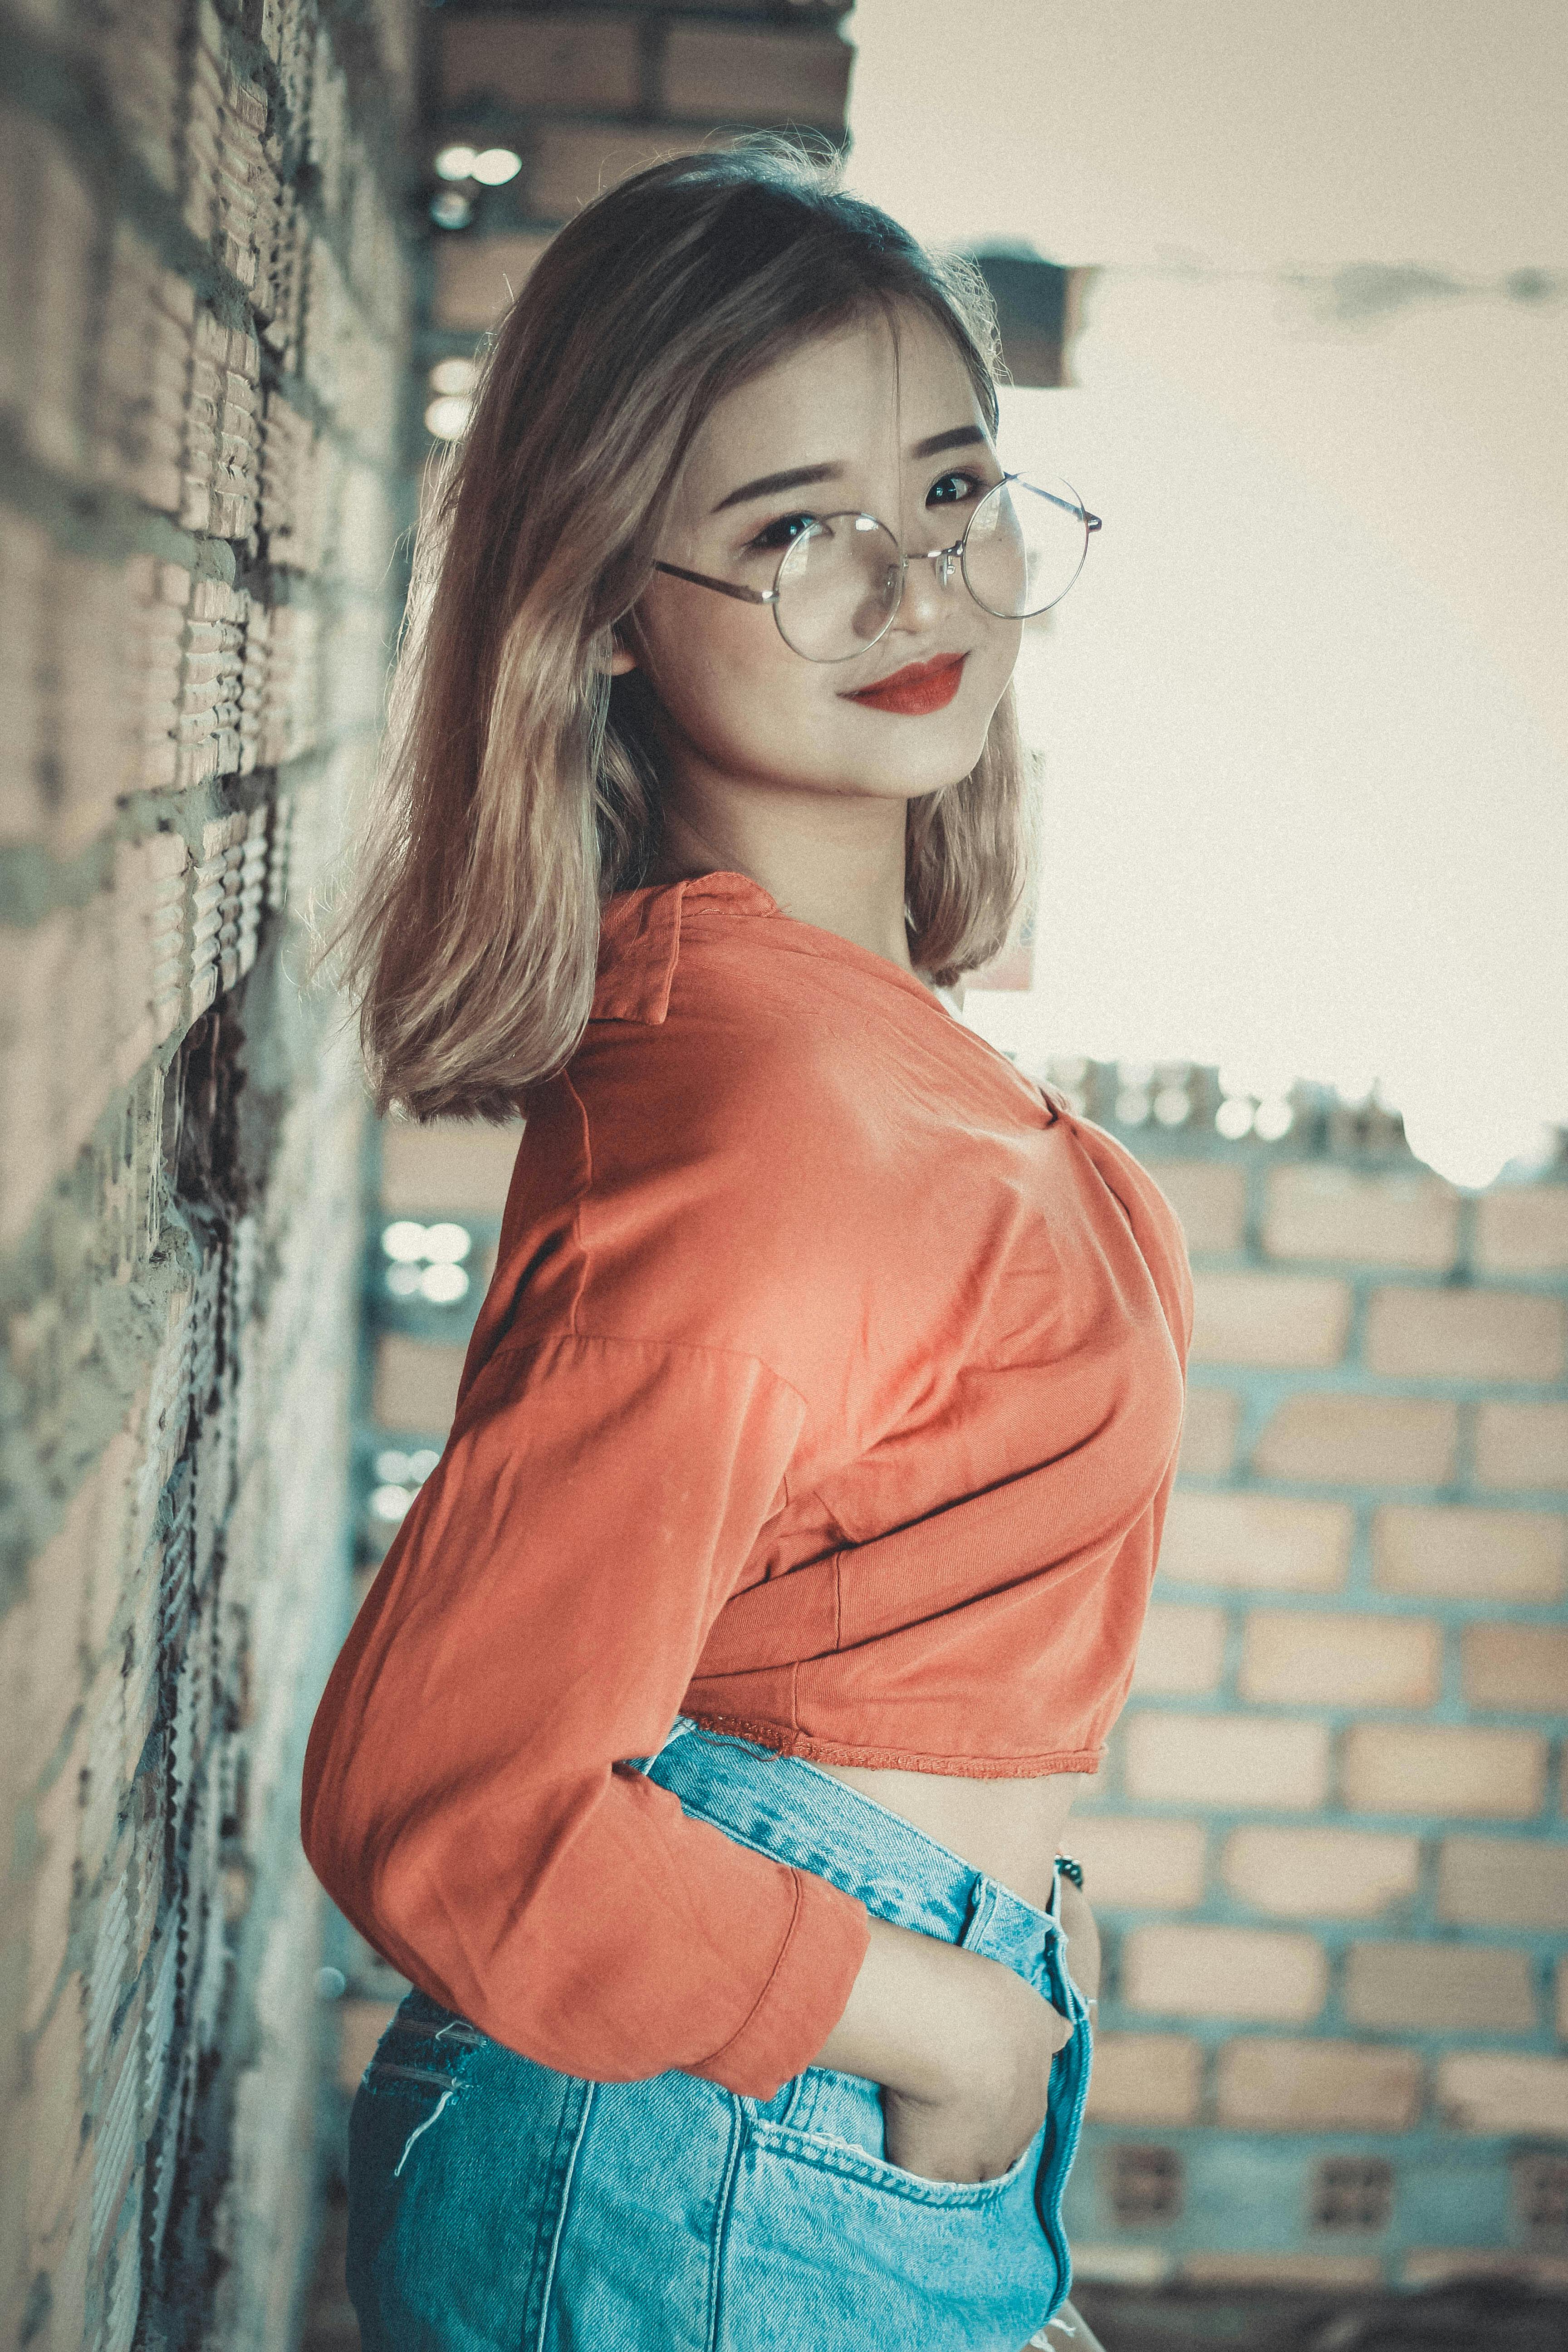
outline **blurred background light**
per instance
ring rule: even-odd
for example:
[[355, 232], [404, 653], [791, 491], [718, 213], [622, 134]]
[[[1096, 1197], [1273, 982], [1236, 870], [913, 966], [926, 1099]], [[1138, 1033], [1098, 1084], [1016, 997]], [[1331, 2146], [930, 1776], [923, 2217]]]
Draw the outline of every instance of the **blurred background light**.
[[471, 410], [471, 400], [466, 395], [442, 395], [428, 403], [424, 414], [425, 428], [437, 439], [449, 441], [459, 440], [467, 428]]
[[429, 370], [427, 381], [435, 393], [447, 395], [462, 395], [471, 394], [477, 383], [479, 373], [478, 363], [472, 359], [462, 357], [449, 357], [437, 362]]
[[485, 186], [498, 186], [505, 184], [518, 174], [521, 167], [521, 158], [514, 151], [500, 146], [481, 151], [473, 157], [468, 175]]
[[461, 181], [471, 175], [476, 159], [476, 152], [470, 145], [454, 144], [442, 148], [435, 157], [434, 167], [438, 176], [448, 181]]

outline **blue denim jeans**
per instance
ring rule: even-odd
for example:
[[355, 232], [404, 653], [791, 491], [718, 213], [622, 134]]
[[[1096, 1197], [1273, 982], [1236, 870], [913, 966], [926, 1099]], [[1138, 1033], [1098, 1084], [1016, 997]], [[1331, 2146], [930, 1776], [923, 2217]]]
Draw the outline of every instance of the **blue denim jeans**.
[[1004, 2175], [977, 2183], [929, 2180], [888, 2161], [879, 2088], [858, 2075], [809, 2066], [763, 2102], [676, 2069], [645, 2080], [603, 2084], [554, 2072], [515, 2053], [416, 1989], [403, 2000], [362, 2080], [351, 2110], [348, 2287], [369, 2352], [1017, 2352], [1063, 2303], [1070, 2282], [1059, 2200], [1079, 2136], [1090, 2063], [1085, 2003], [1066, 1972], [1057, 1890], [1045, 1914], [870, 1799], [805, 1762], [679, 1718], [662, 1750], [636, 1763], [694, 1813], [743, 1843], [826, 1877], [880, 1916], [1010, 1965], [1076, 2024], [1053, 2066], [1050, 2109], [1035, 2139]]

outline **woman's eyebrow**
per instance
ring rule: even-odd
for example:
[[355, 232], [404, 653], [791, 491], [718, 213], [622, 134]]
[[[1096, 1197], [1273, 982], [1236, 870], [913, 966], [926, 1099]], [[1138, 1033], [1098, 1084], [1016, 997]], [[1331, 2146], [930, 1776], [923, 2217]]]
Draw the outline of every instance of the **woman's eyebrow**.
[[[751, 499], [826, 481], [842, 478], [844, 467], [837, 462], [788, 469], [753, 479], [731, 491], [710, 510], [715, 514]], [[971, 424], [948, 429], [914, 444], [910, 454], [919, 460], [951, 449], [987, 444], [989, 436], [981, 425]]]
[[917, 458], [928, 457], [951, 449], [988, 444], [989, 436], [981, 425], [972, 424], [949, 429], [931, 436], [914, 445], [910, 454]]
[[750, 499], [842, 477], [842, 467], [835, 462], [795, 468], [756, 478], [738, 488], [721, 499], [711, 511], [717, 513]]

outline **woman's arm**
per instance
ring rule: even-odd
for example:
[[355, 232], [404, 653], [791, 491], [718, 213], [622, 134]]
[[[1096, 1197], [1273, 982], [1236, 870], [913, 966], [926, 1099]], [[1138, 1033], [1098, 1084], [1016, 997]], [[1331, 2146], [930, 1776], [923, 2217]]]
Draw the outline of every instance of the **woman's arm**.
[[602, 2080], [637, 2080], [677, 2066], [764, 2099], [803, 2067], [842, 2008], [866, 1950], [867, 1913], [830, 1882], [731, 1841], [625, 1760], [653, 1753], [668, 1732], [713, 1620], [780, 1499], [805, 1410], [797, 1395], [757, 1361], [731, 1352], [560, 1332], [496, 1350], [466, 1390], [445, 1454], [404, 1520], [328, 1682], [306, 1749], [300, 1831], [308, 1858], [342, 1911], [404, 1974], [506, 2045], [556, 2070]]
[[[869, 1947], [846, 2007], [813, 2063], [874, 2080], [883, 2086], [889, 2158], [907, 2169], [935, 2179], [969, 2180], [991, 2178], [1006, 2169], [1032, 2139], [1046, 2114], [1051, 2062], [1070, 2036], [1069, 2022], [1008, 1967], [930, 1937], [872, 1916]], [[1097, 1999], [1100, 1969], [1100, 1937], [1091, 1907], [1075, 1883], [1061, 1881], [1061, 1913], [1073, 1980], [1087, 2001]]]

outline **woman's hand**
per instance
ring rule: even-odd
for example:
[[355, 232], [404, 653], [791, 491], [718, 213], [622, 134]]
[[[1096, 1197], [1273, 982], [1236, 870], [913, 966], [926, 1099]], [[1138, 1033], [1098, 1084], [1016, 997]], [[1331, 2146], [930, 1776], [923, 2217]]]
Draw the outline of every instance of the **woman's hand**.
[[889, 2161], [933, 2179], [973, 2181], [993, 2178], [1009, 2168], [1034, 2138], [1047, 2114], [1051, 2061], [1070, 2037], [1070, 2022], [1012, 1969], [989, 1958], [872, 1916], [868, 1949], [845, 2010], [814, 2059], [818, 2065], [860, 2075], [881, 2085]]
[[993, 1962], [1005, 1982], [984, 1988], [983, 2036], [978, 2051], [971, 2047], [966, 2069], [954, 2068], [951, 2079], [936, 2095], [917, 2095], [883, 2085], [887, 2159], [907, 2170], [935, 2179], [969, 2182], [992, 2179], [1007, 2170], [1030, 2145], [1047, 2116], [1052, 2061], [1071, 2036], [1070, 2022], [1012, 1969]]

